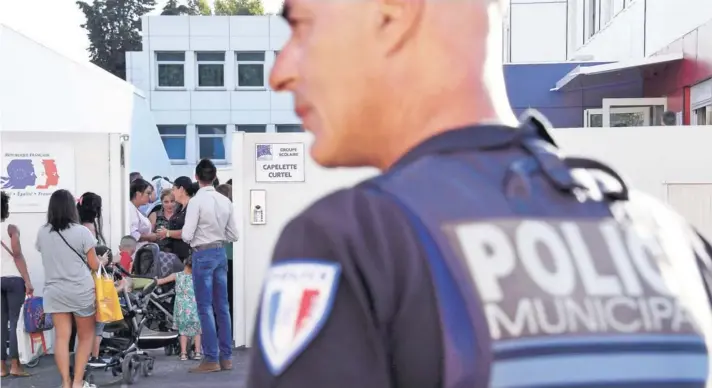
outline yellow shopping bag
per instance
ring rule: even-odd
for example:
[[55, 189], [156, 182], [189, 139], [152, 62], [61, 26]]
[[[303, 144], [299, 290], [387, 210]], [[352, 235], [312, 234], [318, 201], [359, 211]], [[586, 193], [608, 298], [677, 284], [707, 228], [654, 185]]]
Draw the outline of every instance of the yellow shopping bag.
[[114, 285], [113, 279], [109, 276], [101, 265], [95, 276], [96, 298], [96, 319], [98, 322], [107, 323], [122, 320], [123, 316], [118, 296], [118, 293]]

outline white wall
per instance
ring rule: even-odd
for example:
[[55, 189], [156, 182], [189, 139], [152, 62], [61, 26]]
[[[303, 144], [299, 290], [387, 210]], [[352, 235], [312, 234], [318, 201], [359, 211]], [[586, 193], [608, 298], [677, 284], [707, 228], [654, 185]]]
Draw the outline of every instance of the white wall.
[[553, 129], [554, 137], [566, 154], [593, 156], [609, 164], [627, 176], [635, 187], [664, 200], [666, 191], [664, 183], [668, 182], [683, 183], [695, 183], [712, 182], [712, 176], [709, 172], [709, 168], [712, 164], [712, 156], [708, 145], [712, 143], [712, 126], [685, 126], [667, 127], [654, 127], [594, 128]]
[[635, 0], [624, 9], [620, 10], [607, 24], [603, 25], [599, 31], [589, 38], [589, 26], [584, 24], [584, 5], [583, 0], [573, 0], [578, 2], [576, 10], [575, 25], [576, 36], [570, 37], [576, 41], [574, 52], [570, 52], [569, 58], [592, 55], [595, 61], [621, 61], [645, 57], [644, 49], [645, 31], [645, 8], [643, 0]]
[[625, 0], [628, 5], [623, 9], [623, 0], [602, 0], [604, 4], [612, 4], [612, 19], [601, 25], [601, 30], [589, 38], [583, 38], [584, 30], [588, 31], [588, 26], [582, 26], [583, 16], [583, 6], [592, 0], [569, 0], [577, 5], [574, 21], [575, 25], [570, 31], [576, 31], [576, 35], [569, 38], [575, 41], [574, 50], [569, 52], [569, 58], [584, 55], [593, 55], [596, 61], [619, 61], [650, 56], [701, 25], [712, 19], [712, 0]]
[[[705, 0], [516, 0], [510, 0], [510, 11], [504, 27], [505, 41], [505, 60], [514, 63], [563, 61], [590, 56], [596, 61], [619, 61], [641, 58], [651, 55], [703, 24], [712, 19], [712, 1]], [[598, 27], [594, 27], [591, 9], [595, 10]]]
[[557, 62], [566, 61], [567, 57], [567, 0], [511, 0], [508, 19], [509, 26], [505, 26], [505, 30], [509, 32], [509, 52], [506, 58], [512, 63], [547, 62]]
[[[267, 132], [274, 132], [277, 124], [301, 124], [293, 109], [293, 100], [290, 94], [272, 92], [267, 83], [263, 89], [246, 91], [237, 89], [235, 51], [252, 51], [265, 52], [265, 82], [274, 63], [275, 54], [285, 43], [290, 33], [289, 26], [278, 16], [217, 16], [213, 17], [195, 16], [150, 16], [143, 19], [143, 51], [127, 53], [127, 79], [146, 93], [157, 125], [169, 124], [186, 125], [186, 161], [175, 164], [175, 174], [192, 176], [195, 164], [199, 159], [196, 125], [211, 124], [227, 125], [226, 144], [226, 166], [232, 162], [230, 142], [237, 126], [248, 124], [267, 125]], [[225, 52], [225, 87], [212, 90], [198, 90], [195, 58], [198, 51]], [[185, 87], [173, 90], [163, 90], [157, 86], [157, 70], [155, 53], [162, 51], [185, 52]]]
[[712, 19], [712, 1], [708, 0], [647, 0], [646, 49], [646, 54], [649, 55], [662, 49], [667, 45], [672, 42]]
[[[659, 127], [595, 128], [555, 129], [552, 134], [566, 154], [591, 156], [607, 163], [625, 176], [635, 188], [648, 193], [669, 204], [689, 220], [696, 223], [707, 237], [712, 239], [712, 223], [707, 222], [712, 214], [704, 216], [699, 215], [700, 207], [709, 209], [712, 202], [711, 191], [707, 185], [712, 184], [712, 176], [709, 172], [709, 168], [712, 164], [712, 156], [708, 146], [712, 140], [712, 126], [687, 126]], [[683, 201], [676, 200], [680, 195], [669, 196], [670, 191], [679, 195], [681, 184], [686, 186], [695, 185], [696, 192], [687, 187], [685, 191], [687, 200]]]

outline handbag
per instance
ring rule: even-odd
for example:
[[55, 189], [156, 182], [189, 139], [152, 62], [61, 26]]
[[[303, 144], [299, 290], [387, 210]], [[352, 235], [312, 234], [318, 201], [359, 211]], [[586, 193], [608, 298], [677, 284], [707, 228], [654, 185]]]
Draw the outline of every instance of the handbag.
[[[22, 307], [23, 329], [28, 333], [37, 333], [53, 329], [53, 322], [50, 314], [45, 314], [43, 307], [43, 297], [35, 297], [28, 295]], [[15, 256], [13, 252], [4, 242], [0, 242], [3, 248], [13, 257]]]
[[48, 353], [48, 349], [52, 348], [52, 335], [45, 336], [44, 332], [30, 333], [25, 330], [25, 306], [23, 305], [19, 316], [16, 330], [19, 360], [21, 364], [27, 364], [41, 356]]
[[33, 297], [31, 296], [26, 298], [23, 307], [24, 330], [28, 333], [37, 333], [53, 329], [53, 322], [50, 314], [45, 314], [43, 306], [43, 297]]
[[123, 319], [123, 315], [117, 291], [113, 280], [101, 265], [95, 276], [96, 298], [96, 318], [97, 322], [108, 323], [118, 321]]
[[[108, 323], [124, 319], [119, 301], [118, 294], [114, 285], [113, 278], [110, 277], [101, 264], [99, 270], [93, 274], [95, 284], [96, 302], [96, 318], [97, 322]], [[91, 270], [87, 260], [76, 250], [69, 244], [59, 231], [57, 232], [64, 242], [87, 266]]]

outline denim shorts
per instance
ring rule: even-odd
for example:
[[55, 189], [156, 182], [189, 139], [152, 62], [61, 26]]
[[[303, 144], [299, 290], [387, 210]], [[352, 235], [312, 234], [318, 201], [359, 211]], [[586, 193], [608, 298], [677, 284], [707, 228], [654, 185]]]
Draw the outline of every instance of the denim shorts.
[[88, 317], [94, 315], [96, 312], [96, 307], [97, 306], [93, 305], [92, 306], [76, 311], [73, 314], [79, 317]]

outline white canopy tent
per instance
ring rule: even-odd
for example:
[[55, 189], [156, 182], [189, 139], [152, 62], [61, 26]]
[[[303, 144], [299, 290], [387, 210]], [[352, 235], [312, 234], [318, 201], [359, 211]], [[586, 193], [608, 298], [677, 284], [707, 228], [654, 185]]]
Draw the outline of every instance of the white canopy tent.
[[0, 132], [53, 132], [59, 138], [64, 133], [115, 133], [129, 135], [132, 151], [128, 166], [131, 171], [140, 171], [146, 177], [158, 175], [172, 177], [172, 167], [161, 141], [148, 104], [143, 94], [132, 85], [89, 63], [81, 63], [68, 58], [36, 42], [0, 23]]

